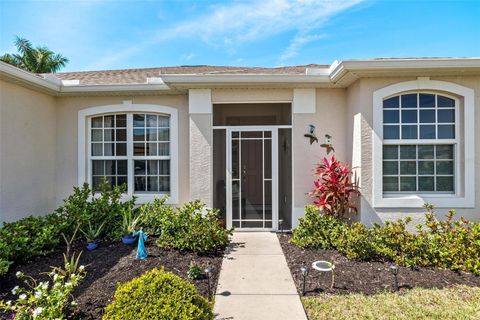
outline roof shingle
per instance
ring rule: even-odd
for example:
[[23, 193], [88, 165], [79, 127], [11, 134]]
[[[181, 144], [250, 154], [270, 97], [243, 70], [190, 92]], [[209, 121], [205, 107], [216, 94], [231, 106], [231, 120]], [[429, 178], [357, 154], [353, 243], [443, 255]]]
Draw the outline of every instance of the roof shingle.
[[146, 83], [148, 78], [159, 77], [163, 74], [254, 74], [305, 74], [306, 68], [328, 68], [328, 65], [308, 64], [310, 65], [277, 67], [272, 68], [256, 67], [244, 67], [222, 66], [209, 66], [205, 65], [195, 66], [187, 66], [165, 67], [154, 68], [134, 69], [106, 70], [100, 71], [68, 72], [56, 73], [54, 76], [62, 80], [79, 80], [82, 85], [120, 84], [131, 84]]

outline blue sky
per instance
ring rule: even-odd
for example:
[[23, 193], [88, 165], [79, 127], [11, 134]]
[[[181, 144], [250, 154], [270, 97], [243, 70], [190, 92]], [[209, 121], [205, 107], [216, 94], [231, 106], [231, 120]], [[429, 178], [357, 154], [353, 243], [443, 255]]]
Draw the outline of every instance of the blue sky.
[[15, 35], [27, 38], [35, 44], [48, 46], [51, 50], [61, 53], [71, 60], [64, 71], [208, 64], [215, 65], [266, 66], [293, 65], [312, 63], [330, 63], [334, 60], [382, 57], [453, 57], [480, 56], [480, 0], [457, 1], [331, 0], [300, 0], [186, 1], [130, 1], [124, 0], [86, 1], [42, 1], [0, 0], [0, 54], [16, 51], [13, 45]]

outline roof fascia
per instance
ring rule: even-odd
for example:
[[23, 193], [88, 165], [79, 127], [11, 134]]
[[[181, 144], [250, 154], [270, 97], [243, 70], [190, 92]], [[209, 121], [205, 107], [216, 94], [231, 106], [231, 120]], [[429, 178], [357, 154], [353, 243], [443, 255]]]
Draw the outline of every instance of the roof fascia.
[[62, 86], [60, 89], [60, 93], [73, 93], [104, 92], [133, 91], [133, 92], [140, 91], [168, 91], [172, 89], [169, 86], [164, 84], [110, 84], [106, 85], [76, 85]]
[[203, 83], [212, 85], [217, 84], [237, 84], [241, 85], [250, 84], [277, 84], [300, 83], [317, 83], [315, 82], [327, 83], [331, 82], [327, 74], [323, 75], [290, 74], [280, 74], [276, 75], [266, 74], [243, 74], [239, 75], [221, 74], [216, 74], [212, 75], [208, 74], [199, 75], [195, 74], [180, 74], [170, 75], [162, 74], [161, 76], [164, 82], [173, 84], [182, 83]]
[[61, 85], [57, 82], [49, 78], [42, 78], [30, 72], [24, 70], [3, 62], [0, 62], [0, 74], [3, 77], [9, 78], [20, 82], [34, 86], [34, 87], [46, 90], [50, 92], [59, 92]]

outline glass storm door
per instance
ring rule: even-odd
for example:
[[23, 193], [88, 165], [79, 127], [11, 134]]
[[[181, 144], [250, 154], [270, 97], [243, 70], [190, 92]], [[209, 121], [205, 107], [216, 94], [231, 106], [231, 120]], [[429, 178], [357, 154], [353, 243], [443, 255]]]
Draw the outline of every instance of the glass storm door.
[[232, 128], [227, 130], [227, 225], [240, 229], [271, 229], [277, 226], [277, 187], [276, 183], [277, 153], [277, 129]]

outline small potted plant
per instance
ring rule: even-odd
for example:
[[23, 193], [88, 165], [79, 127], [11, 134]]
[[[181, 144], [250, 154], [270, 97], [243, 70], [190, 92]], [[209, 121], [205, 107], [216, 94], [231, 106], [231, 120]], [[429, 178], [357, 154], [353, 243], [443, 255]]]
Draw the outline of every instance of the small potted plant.
[[127, 245], [133, 244], [135, 242], [136, 238], [137, 237], [132, 234], [140, 220], [140, 216], [134, 217], [134, 216], [130, 207], [128, 208], [124, 208], [122, 211], [123, 220], [122, 227], [122, 242]]
[[105, 222], [103, 223], [98, 227], [97, 227], [89, 222], [88, 225], [88, 229], [86, 230], [80, 230], [84, 235], [87, 241], [87, 250], [91, 251], [96, 249], [98, 246], [97, 240], [104, 226]]

